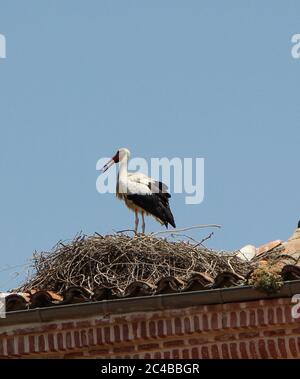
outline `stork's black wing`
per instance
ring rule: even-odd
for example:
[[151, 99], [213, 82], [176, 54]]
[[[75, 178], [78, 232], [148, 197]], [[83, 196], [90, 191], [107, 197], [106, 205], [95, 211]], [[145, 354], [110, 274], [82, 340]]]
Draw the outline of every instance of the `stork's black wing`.
[[176, 227], [173, 215], [169, 206], [169, 202], [168, 198], [172, 196], [167, 193], [156, 193], [144, 195], [136, 194], [128, 194], [126, 197], [139, 207], [143, 209], [148, 213], [149, 213], [160, 220], [167, 228], [169, 223], [171, 225], [175, 228]]

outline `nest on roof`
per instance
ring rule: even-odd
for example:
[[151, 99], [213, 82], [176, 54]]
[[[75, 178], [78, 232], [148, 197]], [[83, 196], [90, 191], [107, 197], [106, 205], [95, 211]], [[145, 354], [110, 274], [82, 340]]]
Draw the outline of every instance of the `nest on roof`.
[[59, 242], [50, 252], [35, 253], [32, 259], [32, 266], [29, 278], [17, 291], [24, 292], [35, 289], [56, 291], [60, 293], [73, 286], [83, 287], [92, 292], [99, 288], [111, 288], [116, 293], [122, 294], [132, 282], [141, 281], [153, 287], [162, 277], [174, 277], [186, 283], [191, 275], [201, 273], [215, 279], [218, 274], [225, 272], [231, 272], [240, 276], [245, 277], [251, 268], [250, 263], [237, 258], [236, 253], [217, 252], [206, 248], [203, 244], [188, 241], [173, 241], [163, 238], [158, 238], [152, 235], [138, 235], [131, 237], [125, 234], [118, 234], [102, 236], [97, 234], [92, 236], [80, 235], [68, 243]]

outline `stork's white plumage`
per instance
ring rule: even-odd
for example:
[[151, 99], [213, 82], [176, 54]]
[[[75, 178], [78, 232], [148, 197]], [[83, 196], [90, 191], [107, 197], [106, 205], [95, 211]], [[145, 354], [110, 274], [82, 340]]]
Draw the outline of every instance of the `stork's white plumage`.
[[104, 172], [115, 163], [119, 163], [119, 170], [117, 182], [116, 194], [119, 199], [124, 200], [128, 208], [135, 212], [135, 233], [138, 229], [139, 219], [138, 215], [142, 214], [142, 232], [145, 233], [145, 224], [144, 215], [151, 215], [159, 222], [167, 227], [169, 224], [176, 228], [175, 223], [169, 204], [169, 199], [171, 196], [167, 191], [168, 187], [163, 183], [155, 180], [142, 173], [128, 173], [128, 161], [130, 157], [130, 151], [126, 148], [120, 148], [113, 158], [103, 167], [102, 172]]

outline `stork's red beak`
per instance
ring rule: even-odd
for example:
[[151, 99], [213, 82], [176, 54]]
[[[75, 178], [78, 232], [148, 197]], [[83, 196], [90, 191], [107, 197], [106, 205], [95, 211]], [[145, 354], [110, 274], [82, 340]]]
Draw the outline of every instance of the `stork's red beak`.
[[105, 164], [101, 170], [101, 173], [103, 173], [109, 169], [114, 163], [118, 163], [119, 161], [119, 152], [117, 152], [115, 156]]
[[112, 159], [106, 163], [101, 170], [101, 173], [104, 173], [106, 171], [115, 163], [113, 159]]

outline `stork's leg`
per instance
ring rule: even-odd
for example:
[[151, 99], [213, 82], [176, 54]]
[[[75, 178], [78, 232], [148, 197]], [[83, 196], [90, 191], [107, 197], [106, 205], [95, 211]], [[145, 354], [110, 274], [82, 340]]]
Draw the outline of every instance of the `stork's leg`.
[[145, 223], [144, 216], [144, 212], [142, 212], [142, 233], [145, 234]]
[[135, 234], [137, 234], [138, 227], [139, 221], [138, 213], [135, 209]]

